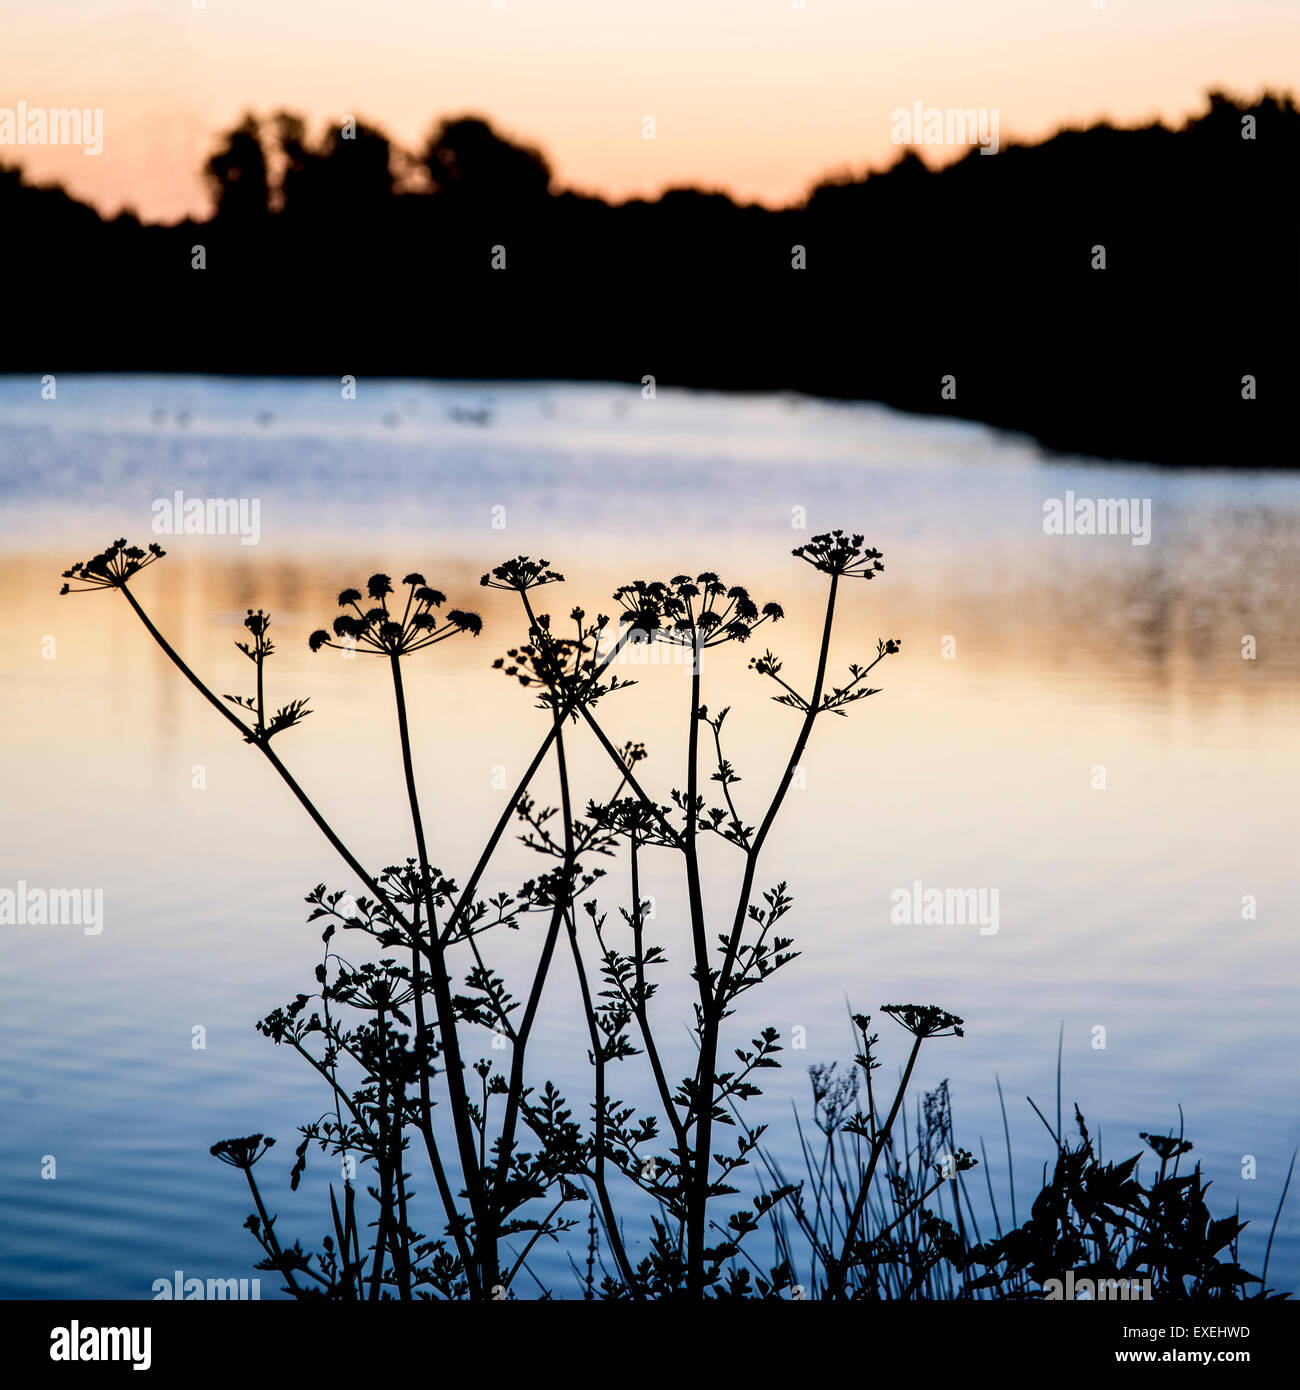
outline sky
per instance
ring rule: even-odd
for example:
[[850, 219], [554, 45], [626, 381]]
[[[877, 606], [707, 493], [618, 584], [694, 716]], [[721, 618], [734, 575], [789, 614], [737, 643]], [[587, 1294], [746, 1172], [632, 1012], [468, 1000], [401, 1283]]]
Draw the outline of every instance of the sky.
[[[895, 108], [997, 109], [1000, 140], [1043, 138], [1065, 123], [1176, 121], [1201, 108], [1211, 87], [1243, 95], [1300, 88], [1300, 6], [1290, 0], [514, 0], [0, 0], [0, 110], [80, 107], [103, 112], [103, 150], [96, 156], [68, 146], [0, 147], [0, 162], [19, 162], [35, 180], [55, 180], [109, 214], [129, 206], [150, 221], [208, 214], [210, 203], [200, 170], [219, 133], [249, 109], [264, 116], [282, 107], [305, 115], [313, 132], [350, 115], [378, 125], [401, 145], [417, 149], [441, 115], [484, 113], [506, 134], [545, 150], [561, 186], [620, 199], [687, 183], [774, 205], [798, 201], [820, 174], [892, 164]], [[961, 151], [931, 147], [926, 157], [938, 164]]]

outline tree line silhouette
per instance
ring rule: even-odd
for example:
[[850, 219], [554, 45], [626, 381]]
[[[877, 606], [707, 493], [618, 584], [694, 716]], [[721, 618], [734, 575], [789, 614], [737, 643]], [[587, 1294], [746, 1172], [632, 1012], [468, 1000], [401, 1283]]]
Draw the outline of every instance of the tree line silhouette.
[[972, 419], [1028, 432], [1053, 449], [1173, 463], [1286, 467], [1296, 461], [1289, 407], [1296, 377], [1297, 191], [1300, 115], [1290, 94], [1243, 100], [1211, 92], [1206, 109], [1179, 128], [1092, 126], [932, 170], [910, 149], [885, 171], [825, 177], [799, 206], [774, 210], [694, 187], [618, 204], [558, 188], [545, 156], [472, 116], [442, 120], [418, 155], [362, 121], [331, 128], [314, 141], [300, 116], [247, 117], [221, 137], [205, 168], [215, 207], [210, 220], [147, 226], [129, 211], [107, 220], [57, 187], [33, 187], [18, 168], [0, 164], [0, 235], [10, 267], [40, 265], [42, 274], [10, 276], [0, 369], [586, 379], [730, 389], [790, 389]]

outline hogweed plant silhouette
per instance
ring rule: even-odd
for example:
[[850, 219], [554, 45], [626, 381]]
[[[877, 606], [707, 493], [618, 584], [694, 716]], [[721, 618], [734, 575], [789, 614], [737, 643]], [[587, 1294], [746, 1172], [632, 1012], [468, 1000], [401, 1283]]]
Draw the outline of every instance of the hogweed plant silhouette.
[[[356, 1301], [514, 1297], [535, 1246], [586, 1225], [583, 1297], [622, 1300], [787, 1297], [986, 1296], [1015, 1287], [1041, 1266], [1042, 1231], [984, 1247], [970, 1240], [957, 1198], [954, 1227], [933, 1204], [975, 1161], [952, 1145], [944, 1104], [927, 1096], [924, 1144], [896, 1146], [921, 1045], [962, 1033], [962, 1020], [930, 1004], [885, 1005], [883, 1012], [913, 1039], [899, 1083], [887, 1105], [874, 1092], [877, 1038], [857, 1015], [859, 1078], [813, 1069], [814, 1117], [828, 1148], [801, 1182], [788, 1182], [762, 1144], [765, 1128], [742, 1117], [782, 1050], [773, 1026], [747, 1030], [739, 1047], [728, 1038], [740, 998], [798, 956], [783, 924], [794, 903], [784, 880], [762, 886], [762, 856], [817, 722], [879, 692], [866, 678], [902, 645], [891, 637], [836, 684], [829, 657], [844, 586], [881, 573], [883, 558], [856, 533], [818, 534], [792, 553], [826, 578], [825, 606], [810, 685], [797, 682], [769, 649], [748, 666], [798, 718], [774, 793], [752, 824], [735, 800], [739, 776], [722, 746], [729, 707], [705, 703], [703, 654], [782, 622], [785, 610], [710, 571], [620, 586], [617, 618], [572, 607], [565, 623], [538, 609], [543, 592], [565, 581], [546, 561], [519, 555], [482, 576], [482, 586], [516, 595], [526, 635], [492, 665], [527, 691], [546, 718], [543, 737], [464, 882], [436, 865], [426, 833], [402, 663], [450, 639], [480, 637], [484, 624], [413, 571], [397, 585], [382, 572], [338, 594], [338, 614], [307, 639], [314, 653], [330, 647], [386, 659], [414, 854], [374, 869], [354, 855], [271, 745], [310, 714], [305, 698], [268, 706], [265, 663], [276, 653], [267, 612], [249, 609], [239, 649], [256, 670], [253, 694], [218, 696], [168, 643], [129, 586], [165, 552], [118, 542], [65, 572], [64, 594], [116, 588], [180, 675], [270, 764], [355, 877], [359, 896], [320, 883], [307, 896], [308, 920], [324, 924], [314, 986], [259, 1021], [262, 1034], [301, 1057], [330, 1093], [330, 1110], [301, 1129], [289, 1186], [296, 1191], [313, 1151], [341, 1165], [341, 1192], [329, 1185], [329, 1230], [314, 1251], [281, 1241], [254, 1172], [275, 1141], [260, 1134], [216, 1143], [212, 1155], [244, 1173], [256, 1210], [246, 1224], [288, 1295]], [[602, 725], [604, 702], [634, 684], [614, 668], [627, 646], [659, 643], [691, 654], [684, 778], [660, 801], [643, 787], [645, 745], [613, 742]], [[684, 879], [696, 1065], [674, 1081], [649, 1009], [668, 955], [651, 937], [644, 876], [649, 855], [675, 862]], [[568, 953], [581, 1004], [592, 1082], [588, 1121], [530, 1065], [530, 1045], [558, 958]], [[708, 835], [732, 847], [740, 879], [733, 905], [710, 933], [699, 850]], [[537, 954], [528, 988], [517, 996], [488, 957], [488, 936], [533, 925]], [[511, 825], [543, 867], [519, 886], [487, 896], [480, 887]], [[591, 736], [608, 760], [612, 786], [581, 798], [571, 777], [571, 741]], [[432, 1236], [415, 1229], [415, 1153], [421, 1151], [438, 1197], [442, 1229]], [[618, 1097], [620, 1068], [642, 1057], [658, 1113], [644, 1113]], [[507, 1069], [465, 1053], [472, 1031], [488, 1028], [510, 1050]], [[645, 1254], [634, 1262], [625, 1238], [629, 1211], [650, 1211]], [[341, 931], [370, 938], [379, 959], [354, 963], [335, 944]], [[770, 1230], [777, 1262], [762, 1268], [744, 1245], [761, 1227]], [[758, 1195], [719, 1222], [718, 1203], [738, 1195], [745, 1168]], [[540, 806], [532, 787], [551, 763], [560, 805]], [[925, 1182], [940, 1140], [948, 1144], [947, 1170]], [[798, 1238], [812, 1266], [806, 1283], [797, 1283]], [[736, 1133], [732, 1151], [715, 1148], [722, 1127]], [[1078, 1168], [1062, 1143], [1063, 1183]]]

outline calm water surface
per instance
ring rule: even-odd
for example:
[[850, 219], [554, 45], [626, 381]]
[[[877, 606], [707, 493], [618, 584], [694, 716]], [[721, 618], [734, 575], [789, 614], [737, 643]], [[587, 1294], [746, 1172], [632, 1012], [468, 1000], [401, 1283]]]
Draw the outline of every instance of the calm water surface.
[[[882, 668], [883, 693], [819, 728], [759, 877], [790, 882], [800, 959], [744, 1002], [733, 1041], [776, 1025], [789, 1048], [750, 1117], [769, 1121], [773, 1152], [795, 1167], [791, 1102], [804, 1103], [807, 1065], [848, 1055], [846, 1008], [931, 1000], [966, 1017], [967, 1037], [927, 1045], [919, 1087], [950, 1078], [960, 1144], [987, 1142], [995, 1193], [1007, 1190], [995, 1075], [1006, 1092], [1021, 1195], [1051, 1151], [1025, 1096], [1054, 1112], [1057, 1032], [1063, 1030], [1063, 1088], [1115, 1158], [1138, 1151], [1138, 1131], [1188, 1127], [1220, 1208], [1250, 1218], [1243, 1263], [1255, 1270], [1299, 1128], [1297, 1070], [1296, 822], [1300, 477], [1268, 472], [1181, 473], [1044, 456], [1026, 441], [982, 428], [773, 396], [727, 397], [609, 387], [363, 383], [354, 402], [321, 382], [64, 377], [46, 402], [35, 379], [0, 379], [0, 696], [5, 714], [0, 886], [102, 887], [105, 928], [0, 926], [0, 1295], [150, 1298], [155, 1278], [248, 1276], [254, 1258], [241, 1179], [207, 1155], [215, 1139], [260, 1130], [280, 1137], [281, 1168], [262, 1167], [284, 1231], [314, 1242], [326, 1228], [320, 1167], [293, 1197], [286, 1183], [295, 1125], [319, 1116], [327, 1098], [302, 1066], [254, 1032], [253, 1021], [308, 986], [320, 946], [301, 899], [315, 882], [353, 886], [283, 788], [167, 664], [116, 594], [58, 598], [59, 571], [119, 535], [149, 541], [154, 500], [182, 494], [259, 500], [260, 539], [179, 535], [134, 591], [217, 691], [244, 691], [249, 667], [232, 647], [250, 605], [275, 615], [274, 701], [309, 695], [316, 713], [276, 746], [364, 860], [383, 864], [411, 852], [388, 692], [378, 665], [307, 652], [306, 634], [332, 617], [335, 593], [376, 570], [416, 570], [487, 620], [482, 638], [448, 643], [410, 665], [419, 767], [437, 863], [462, 878], [540, 736], [545, 718], [490, 663], [523, 634], [517, 611], [476, 582], [485, 568], [517, 552], [545, 556], [569, 578], [550, 606], [607, 611], [617, 583], [706, 567], [784, 604], [791, 619], [766, 636], [793, 673], [809, 669], [822, 586], [788, 551], [811, 531], [846, 525], [886, 552], [886, 573], [847, 594], [833, 656], [841, 669], [893, 635], [904, 648]], [[728, 726], [743, 810], [762, 808], [796, 724], [732, 650], [706, 668], [706, 700], [734, 707]], [[635, 671], [639, 684], [606, 705], [610, 737], [647, 742], [646, 780], [661, 799], [683, 781], [685, 670], [666, 665]], [[583, 1108], [590, 1083], [571, 979], [561, 973], [535, 1045], [534, 1081], [551, 1075]], [[1152, 539], [1044, 535], [1043, 504], [1074, 496], [1150, 499]], [[998, 890], [999, 930], [891, 922], [893, 893], [913, 885]], [[1300, 1203], [1279, 1224], [1269, 1282], [1300, 1286]], [[679, 966], [686, 943], [676, 885], [652, 878], [658, 931]], [[688, 984], [675, 982], [658, 997], [668, 1051], [685, 1068]], [[527, 931], [490, 944], [496, 966], [517, 981], [537, 948]], [[563, 1250], [536, 1258], [536, 1275], [565, 1298], [578, 1292]], [[737, 866], [723, 853], [707, 863], [709, 902], [723, 911]], [[602, 761], [586, 747], [574, 754], [585, 796], [612, 791]], [[486, 886], [509, 889], [538, 866], [511, 846]], [[902, 1062], [904, 1037], [882, 1021], [887, 1069]], [[620, 1093], [646, 1094], [633, 1061]]]

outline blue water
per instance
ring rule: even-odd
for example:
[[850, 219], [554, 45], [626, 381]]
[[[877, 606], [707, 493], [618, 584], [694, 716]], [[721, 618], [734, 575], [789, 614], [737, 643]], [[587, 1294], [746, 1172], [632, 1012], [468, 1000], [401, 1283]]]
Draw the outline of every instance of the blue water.
[[[105, 930], [0, 925], [0, 1295], [151, 1298], [155, 1279], [252, 1276], [243, 1179], [207, 1156], [215, 1139], [264, 1130], [280, 1141], [261, 1171], [284, 1233], [311, 1243], [328, 1229], [323, 1161], [294, 1195], [286, 1182], [297, 1125], [320, 1115], [327, 1098], [303, 1065], [256, 1034], [253, 1021], [309, 984], [320, 946], [301, 899], [316, 882], [353, 886], [280, 786], [168, 666], [115, 594], [58, 598], [59, 571], [119, 535], [153, 540], [154, 503], [183, 495], [258, 500], [259, 535], [160, 535], [169, 557], [134, 586], [155, 619], [219, 691], [245, 689], [247, 665], [231, 646], [249, 605], [275, 613], [277, 693], [311, 696], [316, 713], [279, 748], [365, 860], [383, 863], [410, 852], [389, 703], [376, 670], [305, 649], [340, 588], [377, 569], [416, 569], [487, 621], [479, 642], [450, 643], [411, 675], [416, 744], [436, 860], [462, 877], [502, 804], [495, 769], [523, 769], [544, 719], [490, 665], [523, 631], [508, 603], [477, 586], [482, 570], [514, 553], [543, 554], [568, 577], [554, 607], [600, 609], [625, 579], [708, 567], [786, 605], [792, 619], [769, 637], [792, 671], [807, 669], [818, 578], [787, 553], [812, 531], [845, 524], [886, 552], [886, 573], [847, 603], [835, 653], [843, 666], [889, 635], [904, 639], [874, 698], [817, 734], [759, 877], [790, 882], [799, 960], [744, 1000], [732, 1043], [775, 1025], [788, 1049], [751, 1110], [783, 1165], [797, 1166], [791, 1103], [806, 1111], [806, 1065], [849, 1055], [846, 1010], [915, 997], [963, 1014], [968, 1036], [923, 1051], [915, 1095], [949, 1077], [960, 1144], [986, 1142], [999, 1201], [1007, 1189], [995, 1075], [1007, 1093], [1020, 1205], [1052, 1147], [1024, 1096], [1054, 1116], [1057, 1031], [1063, 1029], [1064, 1106], [1076, 1099], [1112, 1157], [1138, 1152], [1138, 1131], [1186, 1128], [1214, 1184], [1211, 1205], [1249, 1218], [1242, 1262], [1256, 1269], [1300, 1125], [1296, 1063], [1295, 799], [1300, 477], [1266, 470], [1186, 473], [1045, 456], [1026, 440], [970, 425], [778, 396], [723, 396], [596, 386], [362, 382], [352, 401], [333, 382], [61, 377], [49, 401], [36, 378], [0, 378], [0, 666], [6, 794], [0, 807], [0, 883], [102, 888]], [[756, 688], [741, 654], [709, 671], [753, 808], [772, 783], [793, 719]], [[614, 740], [646, 739], [646, 778], [661, 798], [682, 781], [681, 671], [645, 669], [608, 715]], [[551, 1075], [583, 1110], [590, 1084], [571, 971], [560, 971], [534, 1045], [534, 1081]], [[891, 923], [892, 894], [915, 883], [999, 891], [999, 930]], [[1067, 494], [1149, 501], [1151, 539], [1044, 534], [1043, 502]], [[678, 970], [658, 998], [666, 1053], [685, 1068], [689, 985]], [[1300, 1287], [1300, 1232], [1294, 1199], [1278, 1224], [1269, 1283]], [[675, 963], [684, 961], [678, 888], [651, 875], [661, 929]], [[579, 1246], [538, 1249], [530, 1267], [560, 1297], [578, 1293], [567, 1255]], [[490, 944], [495, 964], [518, 981], [536, 945], [524, 932]], [[721, 911], [736, 868], [723, 853], [707, 861], [707, 896]], [[537, 866], [511, 846], [487, 886], [509, 888]], [[582, 746], [573, 755], [588, 795], [608, 794], [602, 762]], [[881, 1020], [887, 1074], [903, 1060], [903, 1037]], [[632, 1100], [649, 1096], [637, 1061], [615, 1083]]]

